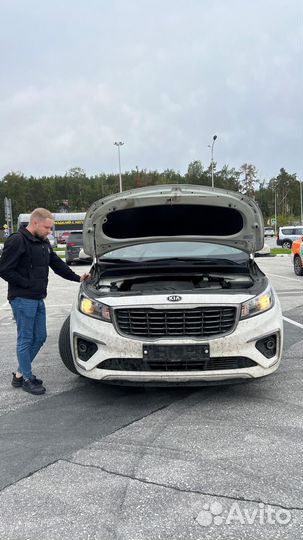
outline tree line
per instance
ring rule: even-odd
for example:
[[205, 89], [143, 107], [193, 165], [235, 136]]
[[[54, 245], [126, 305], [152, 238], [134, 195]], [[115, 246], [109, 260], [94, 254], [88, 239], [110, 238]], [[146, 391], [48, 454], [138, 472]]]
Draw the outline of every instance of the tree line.
[[[63, 175], [35, 177], [31, 176], [27, 177], [22, 172], [10, 172], [3, 177], [0, 183], [0, 202], [6, 197], [11, 198], [14, 221], [15, 225], [19, 213], [29, 213], [36, 207], [45, 207], [54, 212], [64, 211], [75, 212], [86, 211], [93, 202], [101, 198], [119, 191], [119, 176], [115, 174], [100, 173], [89, 177], [81, 167], [73, 167]], [[226, 165], [218, 171], [214, 162], [214, 187], [240, 192], [255, 199], [259, 205], [263, 213], [265, 224], [270, 224], [276, 213], [278, 225], [293, 224], [299, 224], [301, 217], [300, 194], [300, 183], [295, 174], [289, 173], [282, 167], [277, 176], [268, 180], [258, 178], [258, 171], [254, 165], [245, 163], [237, 170]], [[211, 166], [204, 168], [200, 161], [194, 161], [189, 164], [187, 172], [183, 175], [171, 169], [167, 169], [162, 172], [135, 169], [130, 171], [124, 172], [122, 176], [123, 190], [158, 184], [193, 184], [211, 186], [212, 178]], [[5, 222], [4, 207], [2, 202], [0, 209], [0, 230]]]

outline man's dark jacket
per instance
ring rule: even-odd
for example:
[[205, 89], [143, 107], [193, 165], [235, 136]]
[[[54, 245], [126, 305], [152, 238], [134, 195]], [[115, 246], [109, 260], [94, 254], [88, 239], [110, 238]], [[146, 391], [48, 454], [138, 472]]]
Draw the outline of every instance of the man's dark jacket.
[[27, 230], [25, 226], [21, 226], [18, 232], [13, 234], [6, 240], [0, 260], [0, 276], [8, 282], [8, 299], [10, 300], [16, 297], [35, 299], [41, 299], [46, 297], [47, 291], [49, 267], [51, 267], [54, 272], [62, 277], [71, 281], [80, 282], [80, 276], [73, 272], [56, 254], [53, 250], [48, 240], [43, 240], [34, 236]]

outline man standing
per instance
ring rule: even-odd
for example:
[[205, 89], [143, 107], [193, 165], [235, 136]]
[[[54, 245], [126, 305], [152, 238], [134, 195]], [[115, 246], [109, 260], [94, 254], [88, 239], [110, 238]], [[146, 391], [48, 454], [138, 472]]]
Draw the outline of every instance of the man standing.
[[18, 369], [13, 375], [12, 383], [13, 387], [22, 387], [25, 391], [35, 395], [42, 395], [45, 391], [42, 380], [32, 374], [32, 362], [45, 341], [47, 336], [46, 327], [46, 316], [44, 300], [47, 294], [47, 290], [49, 267], [56, 273], [65, 279], [72, 281], [79, 282], [90, 278], [90, 274], [77, 275], [58, 257], [51, 247], [47, 237], [52, 231], [54, 221], [51, 212], [43, 208], [37, 208], [32, 212], [28, 226], [21, 226], [18, 232], [10, 236], [5, 243], [0, 261], [0, 276], [8, 282], [8, 297], [17, 325], [17, 347]]

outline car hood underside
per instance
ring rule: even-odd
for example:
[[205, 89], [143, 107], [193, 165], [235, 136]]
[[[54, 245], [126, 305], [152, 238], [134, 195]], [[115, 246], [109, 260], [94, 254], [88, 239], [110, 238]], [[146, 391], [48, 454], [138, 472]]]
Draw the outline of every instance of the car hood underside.
[[171, 241], [178, 241], [211, 242], [237, 248], [251, 254], [261, 249], [264, 242], [264, 228], [262, 215], [260, 210], [254, 201], [245, 196], [235, 192], [209, 188], [204, 186], [178, 185], [160, 185], [124, 192], [110, 196], [95, 202], [87, 212], [83, 228], [84, 248], [85, 253], [97, 259], [101, 256], [118, 248], [144, 243]]

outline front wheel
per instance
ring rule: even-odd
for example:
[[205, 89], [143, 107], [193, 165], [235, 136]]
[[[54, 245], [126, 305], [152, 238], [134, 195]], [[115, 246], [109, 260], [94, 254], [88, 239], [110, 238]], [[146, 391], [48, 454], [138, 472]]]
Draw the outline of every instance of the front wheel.
[[289, 240], [285, 240], [284, 242], [283, 240], [282, 247], [282, 248], [287, 249], [291, 249], [292, 246], [292, 242]]
[[297, 276], [302, 276], [303, 274], [303, 270], [301, 257], [297, 255], [294, 259], [294, 271]]
[[67, 369], [73, 373], [79, 375], [75, 367], [73, 359], [72, 354], [70, 343], [70, 315], [64, 322], [60, 331], [58, 344], [59, 346], [59, 352], [62, 360]]

